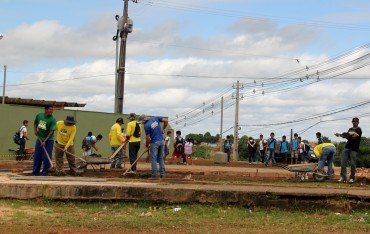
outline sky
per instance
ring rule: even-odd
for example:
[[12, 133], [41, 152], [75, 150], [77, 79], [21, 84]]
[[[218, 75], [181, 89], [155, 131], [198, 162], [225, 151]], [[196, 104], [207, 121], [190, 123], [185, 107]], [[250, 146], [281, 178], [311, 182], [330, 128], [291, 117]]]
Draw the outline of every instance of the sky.
[[[123, 112], [161, 116], [168, 116], [172, 127], [186, 134], [209, 132], [214, 135], [221, 132], [221, 96], [224, 96], [223, 115], [223, 135], [232, 134], [235, 118], [236, 82], [240, 82], [239, 134], [257, 138], [261, 133], [267, 137], [271, 131], [279, 138], [284, 135], [289, 136], [291, 129], [301, 135], [303, 139], [314, 140], [316, 131], [338, 142], [333, 133], [347, 131], [354, 116], [359, 117], [364, 136], [370, 136], [369, 106], [370, 74], [369, 66], [370, 10], [370, 1], [321, 0], [303, 1], [279, 0], [237, 0], [233, 1], [217, 0], [138, 0], [138, 3], [129, 2], [129, 16], [134, 22], [133, 32], [128, 34], [125, 88]], [[0, 43], [0, 65], [7, 65], [6, 96], [15, 97], [75, 102], [87, 104], [82, 110], [113, 113], [114, 109], [115, 63], [115, 43], [112, 39], [116, 32], [117, 24], [114, 15], [122, 15], [124, 1], [112, 0], [0, 0], [0, 33], [4, 36]]]

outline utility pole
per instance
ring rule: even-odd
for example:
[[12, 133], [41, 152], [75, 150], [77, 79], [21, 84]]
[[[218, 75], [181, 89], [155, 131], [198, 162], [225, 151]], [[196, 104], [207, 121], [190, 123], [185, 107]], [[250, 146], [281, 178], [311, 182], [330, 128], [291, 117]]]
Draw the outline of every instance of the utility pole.
[[3, 87], [3, 93], [2, 100], [2, 104], [5, 104], [5, 94], [6, 80], [6, 75], [7, 67], [8, 66], [4, 65], [4, 72]]
[[222, 138], [223, 130], [223, 100], [224, 102], [223, 97], [222, 95], [221, 100], [221, 114], [220, 129], [220, 140], [219, 138], [220, 146], [220, 151], [223, 151], [223, 142]]
[[239, 108], [239, 90], [240, 88], [239, 83], [239, 79], [236, 84], [236, 98], [235, 113], [234, 130], [234, 141], [233, 146], [234, 144], [233, 153], [233, 159], [234, 161], [238, 161], [239, 160], [238, 149], [238, 134], [239, 126], [238, 122]]
[[[125, 82], [125, 75], [126, 67], [125, 69], [126, 57], [126, 49], [127, 39], [128, 33], [132, 33], [133, 22], [129, 19], [128, 14], [128, 4], [129, 0], [124, 0], [123, 18], [120, 20], [123, 20], [122, 28], [119, 29], [120, 36], [121, 40], [120, 45], [120, 49], [119, 66], [117, 70], [118, 75], [117, 78], [116, 92], [115, 103], [115, 112], [118, 113], [123, 113], [124, 92]], [[135, 0], [133, 2], [137, 3], [137, 1]]]

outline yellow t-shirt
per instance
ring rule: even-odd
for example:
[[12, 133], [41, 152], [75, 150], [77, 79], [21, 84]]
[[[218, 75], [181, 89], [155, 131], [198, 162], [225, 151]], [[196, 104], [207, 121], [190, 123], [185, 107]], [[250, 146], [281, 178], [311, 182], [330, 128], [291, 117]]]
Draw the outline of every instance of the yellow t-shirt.
[[111, 127], [111, 129], [109, 135], [109, 141], [111, 146], [115, 146], [123, 144], [124, 138], [122, 134], [122, 130], [120, 124], [116, 123]]
[[317, 145], [314, 149], [314, 153], [317, 158], [320, 158], [322, 152], [325, 147], [331, 146], [335, 147], [334, 144], [330, 143], [324, 143]]
[[59, 121], [56, 123], [57, 127], [57, 142], [62, 145], [68, 148], [69, 146], [73, 146], [74, 144], [74, 140], [77, 129], [75, 124], [70, 126], [65, 125], [64, 121]]
[[[135, 121], [130, 121], [127, 126], [126, 133], [126, 135], [130, 137], [129, 140], [129, 142], [140, 142], [141, 140], [141, 138], [138, 138], [133, 136], [136, 126], [137, 121], [133, 120]], [[141, 132], [141, 124], [139, 124], [140, 128], [140, 134]]]

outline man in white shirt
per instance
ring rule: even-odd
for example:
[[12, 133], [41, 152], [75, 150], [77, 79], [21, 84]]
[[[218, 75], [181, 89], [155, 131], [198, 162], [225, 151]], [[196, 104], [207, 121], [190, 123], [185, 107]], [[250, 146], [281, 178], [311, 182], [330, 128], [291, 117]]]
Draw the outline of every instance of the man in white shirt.
[[26, 139], [27, 140], [29, 140], [28, 135], [27, 129], [29, 120], [24, 120], [23, 123], [22, 127], [19, 130], [20, 142], [20, 146], [18, 154], [21, 156], [17, 157], [17, 160], [22, 160], [24, 156], [25, 152]]

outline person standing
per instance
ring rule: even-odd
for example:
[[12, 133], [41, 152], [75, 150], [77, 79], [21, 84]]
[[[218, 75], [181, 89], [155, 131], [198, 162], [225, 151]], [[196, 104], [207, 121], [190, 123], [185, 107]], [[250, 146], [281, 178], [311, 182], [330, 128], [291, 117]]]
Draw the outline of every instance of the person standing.
[[[125, 138], [122, 134], [121, 124], [122, 126], [124, 123], [123, 118], [121, 118], [121, 117], [117, 119], [115, 124], [111, 127], [109, 135], [109, 140], [111, 148], [112, 153], [113, 153], [125, 142]], [[124, 146], [115, 156], [111, 164], [111, 169], [118, 168], [118, 169], [122, 169], [123, 157], [124, 157], [123, 153], [125, 148]]]
[[286, 142], [286, 137], [285, 134], [282, 138], [282, 141], [280, 143], [280, 153], [283, 159], [283, 163], [286, 164], [287, 164], [287, 155], [289, 150], [289, 146], [287, 140]]
[[272, 162], [272, 164], [276, 164], [275, 155], [275, 151], [277, 146], [276, 141], [275, 137], [274, 139], [275, 134], [272, 131], [270, 134], [270, 138], [266, 141], [268, 142], [267, 153], [265, 164], [265, 166], [268, 166], [270, 159]]
[[345, 138], [347, 139], [347, 142], [341, 156], [341, 177], [339, 181], [337, 182], [346, 182], [347, 178], [347, 173], [346, 169], [347, 163], [350, 158], [351, 162], [351, 171], [350, 178], [349, 182], [352, 183], [355, 181], [355, 177], [357, 160], [357, 154], [359, 150], [360, 143], [362, 134], [362, 130], [361, 129], [358, 125], [359, 125], [359, 118], [356, 117], [352, 119], [352, 125], [353, 125], [348, 131], [341, 134], [339, 133], [335, 133], [335, 136]]
[[181, 131], [176, 131], [176, 136], [174, 140], [174, 150], [172, 156], [172, 162], [176, 157], [177, 161], [177, 164], [183, 164], [185, 160], [186, 163], [186, 161], [184, 151], [185, 140], [184, 139], [181, 135]]
[[291, 164], [297, 164], [298, 154], [299, 156], [299, 152], [298, 145], [299, 147], [298, 140], [298, 134], [296, 133], [294, 133], [294, 139], [292, 141], [292, 151], [291, 160]]
[[248, 145], [249, 161], [250, 165], [252, 163], [254, 164], [256, 160], [256, 144], [253, 138], [251, 137], [249, 137]]
[[21, 156], [17, 157], [17, 161], [20, 160], [22, 160], [24, 158], [25, 150], [26, 140], [29, 140], [28, 136], [28, 132], [27, 129], [29, 121], [24, 119], [23, 124], [19, 130], [20, 144], [19, 152], [17, 153]]
[[52, 152], [54, 144], [54, 132], [56, 129], [56, 120], [53, 114], [53, 108], [50, 104], [44, 107], [44, 111], [37, 114], [34, 121], [34, 132], [36, 137], [37, 137], [35, 145], [35, 149], [33, 167], [32, 174], [35, 176], [39, 176], [41, 167], [43, 164], [43, 168], [40, 176], [47, 176], [51, 166], [48, 158], [49, 156], [51, 161], [52, 157]]
[[74, 141], [75, 135], [77, 130], [76, 126], [76, 122], [74, 116], [66, 116], [65, 120], [59, 121], [56, 123], [57, 127], [57, 135], [55, 151], [56, 163], [56, 172], [55, 170], [56, 175], [65, 175], [64, 168], [63, 157], [65, 153], [69, 166], [71, 175], [78, 175], [82, 173], [76, 168], [75, 162], [75, 157], [71, 154], [75, 154]]
[[333, 174], [333, 159], [336, 152], [336, 150], [335, 146], [331, 143], [321, 143], [323, 144], [318, 144], [314, 149], [313, 151], [316, 157], [319, 158], [318, 169], [319, 171], [323, 171], [323, 169], [326, 163], [327, 163], [328, 167], [327, 173], [323, 173], [326, 174], [327, 174], [327, 179], [331, 179], [331, 178]]
[[262, 134], [260, 134], [259, 143], [259, 153], [261, 158], [261, 162], [264, 163], [265, 159], [265, 155], [267, 143], [268, 142], [264, 139]]
[[190, 137], [185, 144], [184, 149], [185, 159], [186, 157], [186, 162], [184, 162], [188, 165], [192, 165], [192, 161], [193, 145], [193, 141]]
[[[158, 117], [160, 116], [150, 118], [144, 115], [140, 115], [139, 119], [144, 125], [145, 135], [146, 133], [145, 151], [150, 150], [151, 166], [151, 175], [153, 179], [157, 178], [157, 173], [158, 171], [157, 164], [159, 164], [160, 175], [161, 179], [165, 177], [165, 168], [163, 156], [164, 150], [164, 140], [163, 136], [164, 132], [168, 124], [168, 119], [163, 117]], [[160, 124], [160, 123], [163, 123], [163, 131]], [[150, 149], [148, 148], [150, 143]]]
[[224, 142], [224, 151], [227, 155], [227, 159], [229, 163], [230, 161], [230, 157], [232, 145], [232, 143], [230, 139], [230, 135], [228, 135], [227, 134], [226, 139]]
[[130, 113], [129, 119], [130, 121], [127, 126], [126, 131], [126, 136], [129, 142], [129, 158], [131, 166], [131, 172], [133, 173], [137, 173], [137, 169], [136, 164], [138, 163], [134, 163], [138, 157], [138, 153], [140, 149], [141, 139], [141, 124], [136, 121], [136, 114], [134, 113]]
[[170, 153], [170, 148], [171, 136], [172, 132], [171, 131], [167, 131], [167, 136], [165, 138], [165, 143], [164, 141], [165, 146], [164, 151], [164, 159], [166, 159], [166, 158]]
[[320, 144], [324, 143], [323, 138], [321, 134], [321, 132], [317, 132], [316, 135], [317, 141], [318, 139], [318, 144]]

